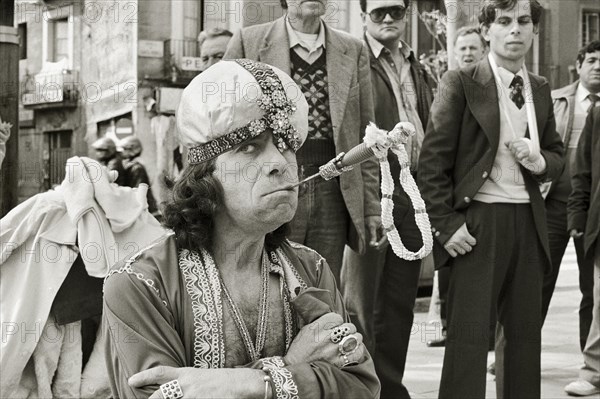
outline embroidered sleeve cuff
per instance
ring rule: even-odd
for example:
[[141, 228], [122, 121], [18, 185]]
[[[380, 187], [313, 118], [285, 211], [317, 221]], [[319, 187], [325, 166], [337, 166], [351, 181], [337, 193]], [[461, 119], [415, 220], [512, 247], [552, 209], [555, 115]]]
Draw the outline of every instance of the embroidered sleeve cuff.
[[290, 371], [286, 368], [282, 358], [278, 356], [274, 357], [262, 359], [263, 369], [271, 378], [275, 399], [299, 399], [298, 391], [298, 387]]

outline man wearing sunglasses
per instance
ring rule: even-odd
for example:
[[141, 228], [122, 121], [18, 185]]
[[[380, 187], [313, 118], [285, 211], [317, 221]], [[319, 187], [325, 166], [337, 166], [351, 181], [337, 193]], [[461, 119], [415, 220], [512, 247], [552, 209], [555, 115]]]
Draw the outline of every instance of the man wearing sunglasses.
[[[382, 387], [381, 398], [410, 398], [409, 393], [402, 381], [413, 319], [413, 309], [416, 297], [421, 266], [421, 261], [406, 261], [395, 256], [391, 248], [382, 241], [371, 244], [365, 255], [360, 255], [353, 251], [347, 251], [342, 272], [343, 289], [347, 307], [355, 324], [362, 332], [369, 351], [374, 355], [376, 368]], [[432, 98], [430, 79], [408, 45], [401, 40], [406, 29], [409, 0], [361, 1], [362, 18], [365, 29], [365, 40], [370, 56], [370, 71], [375, 108], [375, 122], [382, 129], [391, 130], [399, 121], [408, 121], [415, 125], [417, 133], [406, 146], [410, 158], [412, 175], [416, 177], [416, 167]], [[413, 252], [422, 246], [421, 236], [416, 225], [410, 199], [398, 184], [394, 196], [394, 220], [404, 244]], [[396, 157], [392, 156], [389, 160], [393, 176], [397, 176], [401, 169]]]

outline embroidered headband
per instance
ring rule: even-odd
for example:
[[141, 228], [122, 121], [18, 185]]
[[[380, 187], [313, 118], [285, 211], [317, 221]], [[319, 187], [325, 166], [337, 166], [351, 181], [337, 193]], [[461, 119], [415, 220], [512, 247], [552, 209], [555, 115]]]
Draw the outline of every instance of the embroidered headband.
[[191, 82], [184, 91], [177, 113], [177, 123], [181, 141], [189, 148], [188, 157], [189, 164], [198, 164], [212, 159], [249, 139], [256, 137], [271, 128], [274, 142], [281, 152], [290, 149], [295, 152], [299, 149], [306, 138], [308, 129], [308, 106], [302, 92], [290, 77], [278, 69], [259, 62], [243, 59], [231, 61], [222, 61], [203, 72]]

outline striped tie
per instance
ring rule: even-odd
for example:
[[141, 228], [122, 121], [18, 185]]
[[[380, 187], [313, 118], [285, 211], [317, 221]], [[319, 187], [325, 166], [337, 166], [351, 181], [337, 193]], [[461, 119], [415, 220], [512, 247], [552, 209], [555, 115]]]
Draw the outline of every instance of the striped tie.
[[599, 96], [596, 94], [589, 94], [587, 97], [587, 99], [589, 99], [591, 103], [587, 111], [588, 115], [595, 106], [600, 105], [600, 96]]

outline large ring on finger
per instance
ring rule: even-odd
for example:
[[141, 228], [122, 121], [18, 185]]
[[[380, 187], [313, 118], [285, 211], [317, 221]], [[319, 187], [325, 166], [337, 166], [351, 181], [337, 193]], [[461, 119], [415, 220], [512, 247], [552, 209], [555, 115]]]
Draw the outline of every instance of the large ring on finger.
[[160, 385], [160, 389], [162, 396], [166, 399], [179, 399], [183, 397], [183, 392], [179, 383], [177, 379], [176, 379]]
[[354, 361], [350, 360], [347, 354], [341, 354], [343, 355], [339, 355], [343, 358], [343, 362], [341, 366], [339, 367], [342, 368], [352, 366], [359, 364], [357, 361]]
[[357, 337], [353, 334], [351, 334], [342, 338], [338, 344], [338, 348], [341, 355], [349, 355], [353, 353], [358, 349], [359, 343]]
[[338, 326], [333, 329], [330, 336], [330, 340], [335, 344], [339, 343], [342, 339], [350, 333], [350, 328], [346, 326]]

